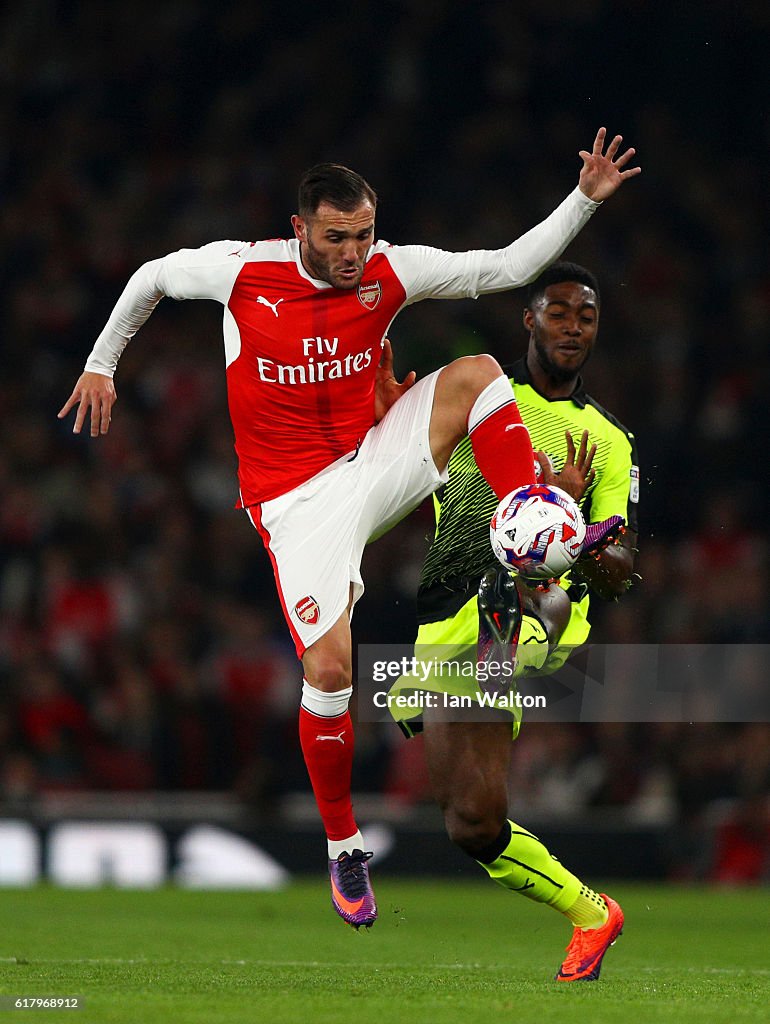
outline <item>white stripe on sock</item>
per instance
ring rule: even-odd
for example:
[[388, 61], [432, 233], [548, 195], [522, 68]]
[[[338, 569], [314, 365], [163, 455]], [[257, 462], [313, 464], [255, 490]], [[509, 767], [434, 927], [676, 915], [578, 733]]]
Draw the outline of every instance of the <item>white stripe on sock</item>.
[[303, 679], [301, 706], [309, 712], [320, 717], [329, 718], [337, 717], [347, 711], [353, 690], [352, 686], [335, 692], [326, 692], [313, 687], [307, 680]]
[[470, 411], [468, 419], [468, 433], [475, 429], [480, 423], [501, 408], [516, 401], [510, 382], [504, 375], [501, 375], [485, 387], [483, 391], [479, 394]]

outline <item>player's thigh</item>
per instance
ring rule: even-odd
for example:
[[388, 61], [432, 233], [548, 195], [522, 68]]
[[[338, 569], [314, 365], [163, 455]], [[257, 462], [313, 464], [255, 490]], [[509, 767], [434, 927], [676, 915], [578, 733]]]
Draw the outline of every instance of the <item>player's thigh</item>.
[[485, 354], [460, 357], [440, 369], [437, 383], [430, 428], [431, 451], [438, 466], [445, 467], [458, 443], [467, 433], [468, 416], [474, 403], [483, 390], [497, 378], [502, 376], [501, 368], [494, 358]]
[[418, 382], [392, 406], [384, 418], [367, 433], [358, 456], [361, 462], [360, 486], [362, 490], [362, 510], [357, 533], [362, 545], [384, 533], [414, 509], [424, 498], [446, 482], [447, 473], [437, 470], [430, 450], [430, 423], [433, 400], [438, 373], [432, 373]]
[[271, 560], [281, 605], [299, 657], [320, 638], [332, 629], [349, 607], [357, 498], [350, 483], [351, 474], [338, 473], [333, 470], [287, 494], [247, 511], [262, 538]]
[[302, 656], [304, 674], [308, 682], [322, 690], [332, 692], [349, 686], [352, 681], [352, 645], [350, 623], [350, 607], [352, 603], [352, 586], [348, 606], [329, 630], [309, 645]]

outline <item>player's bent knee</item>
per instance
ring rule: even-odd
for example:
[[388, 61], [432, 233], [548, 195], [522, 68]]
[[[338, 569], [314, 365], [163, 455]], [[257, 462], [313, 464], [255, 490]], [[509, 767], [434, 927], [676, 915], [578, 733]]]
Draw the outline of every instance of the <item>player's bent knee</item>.
[[462, 850], [472, 856], [489, 846], [498, 836], [507, 814], [507, 802], [494, 801], [494, 805], [475, 805], [467, 801], [460, 805], [451, 805], [445, 809], [444, 817], [447, 833], [451, 841]]
[[463, 394], [468, 402], [472, 404], [476, 397], [494, 380], [502, 375], [502, 370], [496, 359], [486, 354], [460, 357], [442, 370], [442, 375], [447, 374], [445, 381], [456, 391]]
[[352, 671], [349, 663], [345, 660], [337, 658], [333, 655], [324, 655], [313, 658], [311, 663], [305, 665], [305, 673], [307, 680], [311, 685], [324, 692], [333, 692], [349, 688], [352, 684]]
[[517, 579], [517, 587], [522, 598], [525, 612], [534, 616], [542, 625], [546, 632], [549, 644], [557, 644], [570, 620], [572, 605], [570, 599], [565, 591], [556, 584], [552, 584], [545, 590], [535, 590], [527, 587]]

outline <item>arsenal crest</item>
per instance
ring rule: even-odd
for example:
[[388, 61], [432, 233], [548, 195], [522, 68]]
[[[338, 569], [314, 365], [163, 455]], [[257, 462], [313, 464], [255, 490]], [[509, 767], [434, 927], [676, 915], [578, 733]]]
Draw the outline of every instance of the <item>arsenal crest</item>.
[[368, 309], [373, 310], [378, 304], [381, 298], [382, 292], [382, 288], [379, 280], [372, 283], [364, 284], [359, 285], [357, 291], [358, 298], [362, 305]]
[[319, 605], [313, 597], [308, 595], [295, 604], [294, 611], [300, 620], [304, 623], [309, 625], [313, 625], [317, 623], [319, 619], [320, 613]]

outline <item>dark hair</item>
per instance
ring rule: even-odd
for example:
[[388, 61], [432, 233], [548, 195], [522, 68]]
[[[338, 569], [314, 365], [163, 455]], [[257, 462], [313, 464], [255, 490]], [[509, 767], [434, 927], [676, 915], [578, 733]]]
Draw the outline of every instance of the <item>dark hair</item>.
[[377, 203], [376, 193], [363, 177], [343, 165], [332, 163], [320, 163], [307, 170], [300, 181], [298, 192], [298, 211], [301, 217], [313, 216], [322, 202], [327, 202], [336, 209], [350, 212], [368, 200], [375, 208]]
[[593, 273], [584, 267], [568, 261], [561, 261], [553, 264], [549, 267], [533, 282], [529, 285], [526, 296], [526, 307], [530, 309], [550, 285], [566, 282], [576, 282], [584, 285], [594, 291], [598, 305], [601, 301], [601, 298], [597, 279]]

